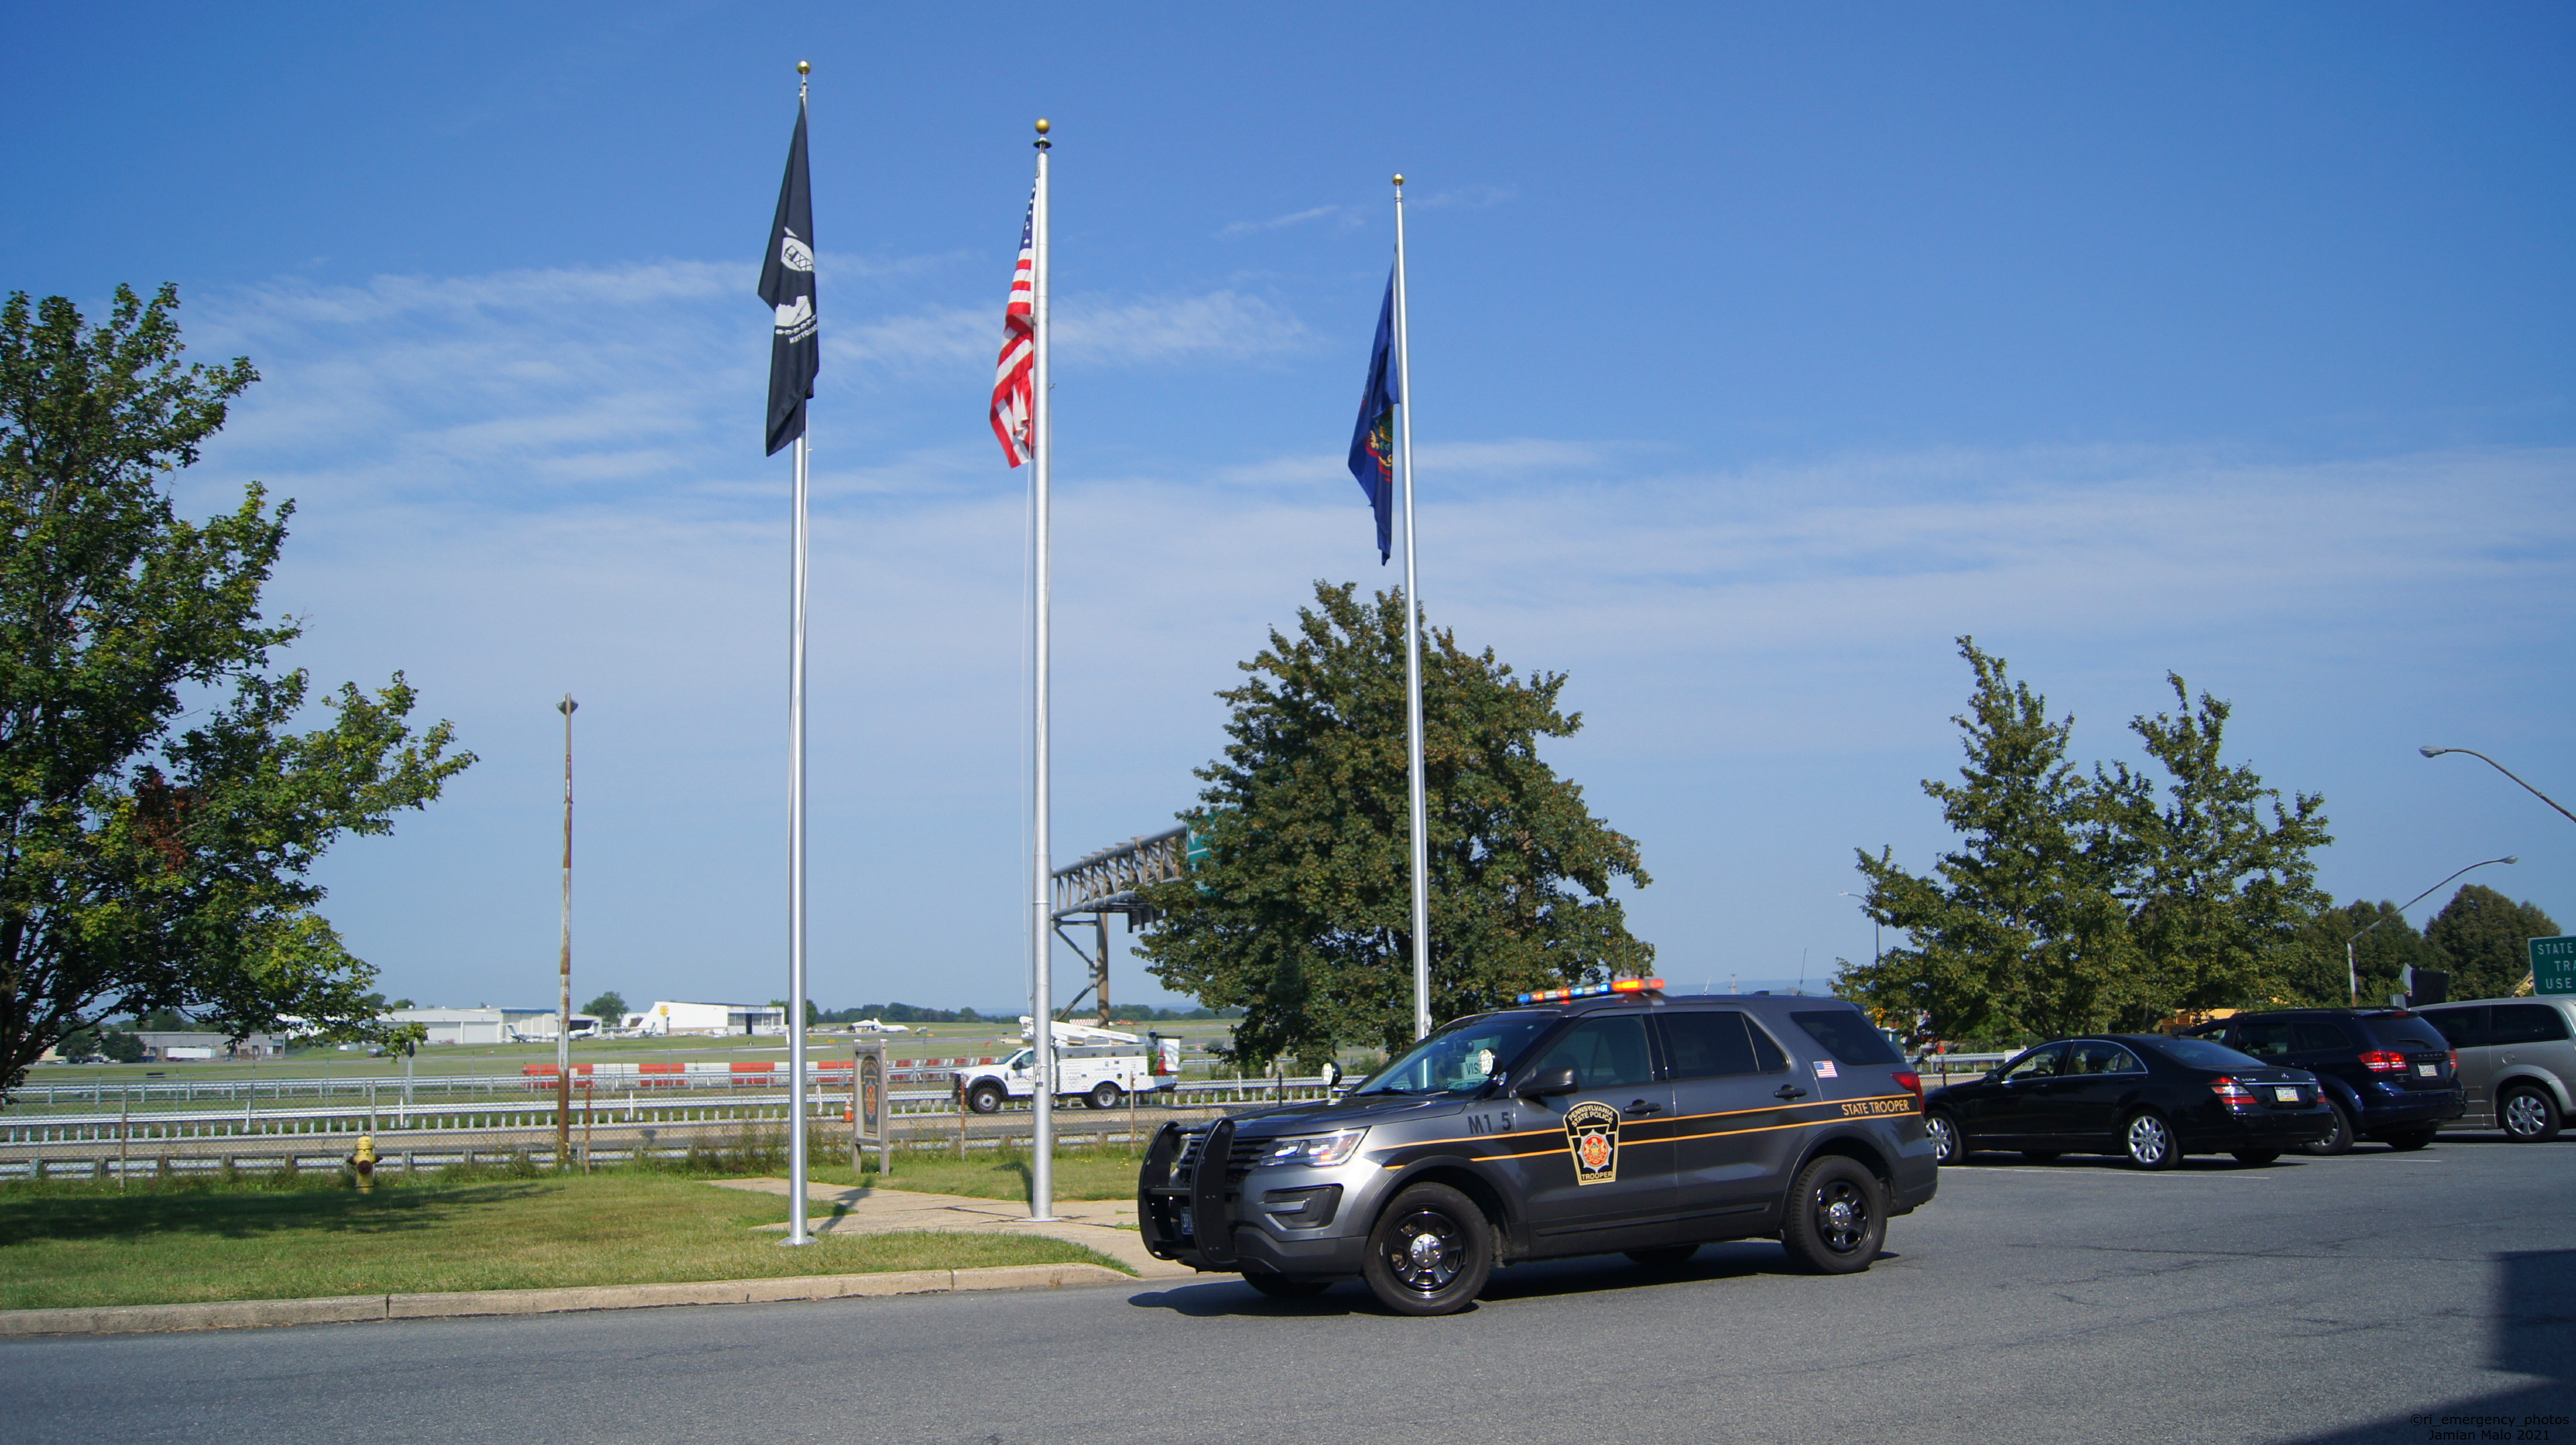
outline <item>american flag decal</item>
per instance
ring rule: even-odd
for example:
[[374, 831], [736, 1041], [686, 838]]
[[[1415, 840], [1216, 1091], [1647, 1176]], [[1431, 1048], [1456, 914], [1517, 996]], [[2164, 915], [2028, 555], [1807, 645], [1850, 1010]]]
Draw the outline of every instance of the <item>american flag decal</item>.
[[1006, 335], [998, 360], [990, 413], [991, 424], [1013, 468], [1031, 458], [1031, 420], [1033, 409], [1034, 324], [1032, 295], [1034, 196], [1027, 216], [1005, 316]]

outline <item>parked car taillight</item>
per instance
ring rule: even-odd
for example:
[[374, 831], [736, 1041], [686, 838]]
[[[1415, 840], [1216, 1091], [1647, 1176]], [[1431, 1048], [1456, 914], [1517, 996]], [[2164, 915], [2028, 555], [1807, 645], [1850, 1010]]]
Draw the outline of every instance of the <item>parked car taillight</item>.
[[2252, 1089], [2229, 1076], [2220, 1076], [2212, 1081], [2211, 1088], [2231, 1109], [2238, 1110], [2257, 1108], [2257, 1099]]
[[1917, 1072], [1900, 1070], [1892, 1072], [1892, 1078], [1899, 1087], [1911, 1093], [1917, 1101], [1918, 1110], [1923, 1106], [1924, 1092], [1920, 1076]]
[[2458, 1057], [2456, 1048], [2448, 1052], [2448, 1059], [2450, 1070], [2456, 1075], [2458, 1068]]
[[2365, 1050], [2360, 1053], [2359, 1059], [2366, 1067], [2375, 1072], [2404, 1072], [2407, 1066], [2404, 1054], [2390, 1050]]

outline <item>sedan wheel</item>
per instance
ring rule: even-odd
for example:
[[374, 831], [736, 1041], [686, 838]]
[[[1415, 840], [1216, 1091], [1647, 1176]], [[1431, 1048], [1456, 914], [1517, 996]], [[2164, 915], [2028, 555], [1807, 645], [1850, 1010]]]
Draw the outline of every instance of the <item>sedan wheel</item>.
[[2124, 1132], [2128, 1158], [2136, 1167], [2146, 1170], [2162, 1170], [2174, 1167], [2181, 1158], [2178, 1142], [2169, 1123], [2161, 1115], [2151, 1112], [2141, 1112], [2132, 1116]]
[[1946, 1166], [1961, 1163], [1965, 1156], [1964, 1135], [1950, 1115], [1936, 1112], [1926, 1116], [1926, 1134], [1933, 1147], [1936, 1165]]

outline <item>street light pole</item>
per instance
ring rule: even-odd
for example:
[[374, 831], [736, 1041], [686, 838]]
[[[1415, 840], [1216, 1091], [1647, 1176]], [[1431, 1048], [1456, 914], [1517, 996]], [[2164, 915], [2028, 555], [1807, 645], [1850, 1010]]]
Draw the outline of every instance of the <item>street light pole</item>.
[[2518, 863], [2518, 856], [2508, 855], [2498, 859], [2486, 860], [2465, 867], [2420, 893], [2390, 914], [2385, 914], [2347, 938], [2345, 945], [2347, 954], [2349, 995], [2352, 1007], [2358, 1007], [2357, 961], [2355, 947], [2359, 938], [2375, 930], [2393, 917], [2402, 917], [2404, 911], [2462, 875], [2477, 868], [2497, 864], [2512, 865]]
[[[1873, 931], [1873, 966], [1878, 965], [1882, 961], [1883, 951], [1880, 945], [1880, 921], [1874, 911], [1872, 915]], [[1865, 896], [1847, 891], [1840, 891], [1837, 896], [1851, 897], [1868, 907], [1868, 901]]]
[[2418, 749], [2428, 759], [2448, 753], [2460, 753], [2479, 758], [2520, 785], [2571, 821], [2576, 823], [2576, 815], [2490, 757], [2471, 749], [2439, 747], [2425, 745]]
[[573, 823], [572, 718], [578, 705], [568, 692], [557, 705], [564, 718], [564, 809], [561, 884], [561, 923], [559, 956], [558, 1083], [558, 1122], [555, 1164], [559, 1172], [569, 1168], [569, 1020], [571, 1015], [570, 952], [570, 920]]

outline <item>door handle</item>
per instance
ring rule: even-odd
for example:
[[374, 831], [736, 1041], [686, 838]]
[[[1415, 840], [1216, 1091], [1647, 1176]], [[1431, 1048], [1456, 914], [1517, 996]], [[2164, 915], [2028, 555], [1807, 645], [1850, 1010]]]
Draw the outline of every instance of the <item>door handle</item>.
[[1624, 1112], [1630, 1115], [1649, 1115], [1660, 1111], [1659, 1106], [1647, 1100], [1640, 1099], [1631, 1102]]
[[1807, 1091], [1792, 1085], [1784, 1085], [1775, 1092], [1775, 1097], [1784, 1100], [1793, 1100], [1804, 1096]]

